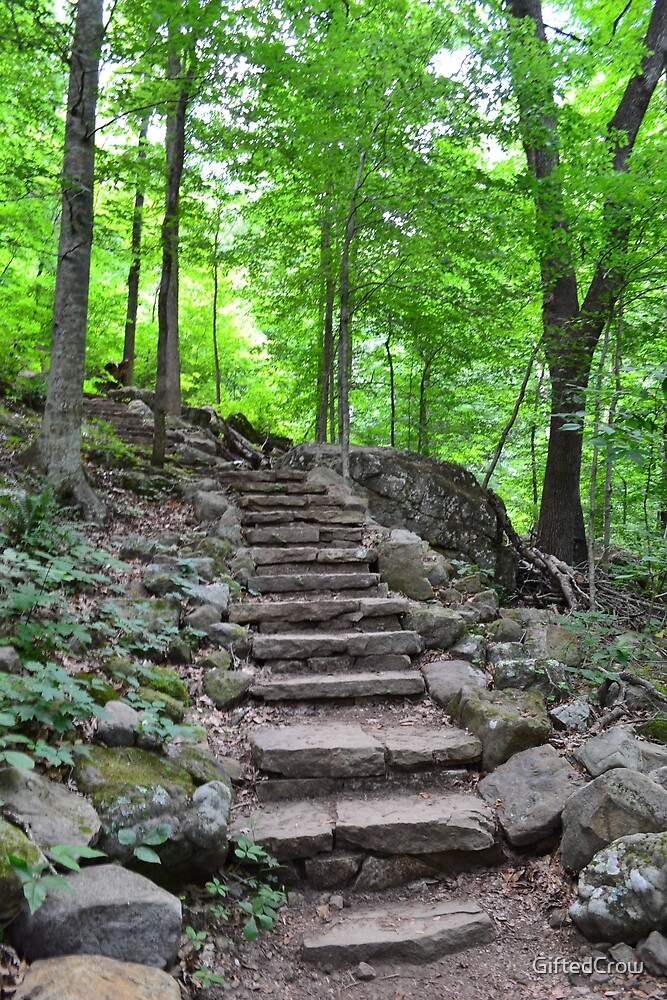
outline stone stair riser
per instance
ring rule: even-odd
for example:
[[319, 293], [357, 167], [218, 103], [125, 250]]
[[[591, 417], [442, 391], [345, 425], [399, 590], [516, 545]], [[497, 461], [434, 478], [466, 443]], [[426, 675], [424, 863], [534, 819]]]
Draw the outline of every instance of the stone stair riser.
[[423, 649], [423, 640], [416, 632], [399, 631], [392, 633], [321, 633], [317, 635], [303, 634], [269, 635], [256, 635], [253, 640], [253, 656], [258, 659], [306, 659], [317, 656], [344, 654], [359, 656], [387, 654], [397, 654], [418, 655]]
[[[343, 615], [338, 618], [328, 621], [326, 625], [327, 631], [365, 632], [394, 632], [400, 630], [401, 624], [398, 616], [375, 617], [358, 619], [356, 615]], [[286, 633], [316, 631], [322, 627], [317, 623], [291, 622], [280, 623], [272, 621], [259, 624], [258, 629], [259, 634], [282, 634]]]

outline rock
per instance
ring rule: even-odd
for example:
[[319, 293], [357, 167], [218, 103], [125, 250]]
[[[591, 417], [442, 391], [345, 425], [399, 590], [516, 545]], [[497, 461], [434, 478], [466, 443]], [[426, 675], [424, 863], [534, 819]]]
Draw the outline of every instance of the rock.
[[551, 659], [513, 659], [511, 660], [501, 660], [495, 664], [494, 675], [494, 687], [499, 690], [510, 688], [521, 690], [535, 690], [540, 692], [545, 699], [553, 699], [558, 700], [568, 695], [568, 688], [566, 674], [562, 665], [558, 661]]
[[356, 979], [363, 981], [370, 981], [376, 978], [377, 974], [374, 968], [366, 962], [360, 962], [355, 971]]
[[667, 751], [665, 747], [637, 739], [632, 728], [616, 726], [590, 739], [574, 752], [575, 759], [586, 768], [592, 776], [596, 777], [614, 768], [629, 768], [644, 772], [647, 772], [657, 767], [667, 764]]
[[446, 650], [463, 635], [465, 628], [464, 622], [458, 614], [437, 604], [424, 607], [416, 605], [410, 606], [403, 616], [403, 625], [406, 630], [411, 630], [419, 634], [424, 641], [426, 648]]
[[0, 646], [0, 672], [16, 675], [22, 673], [22, 664], [19, 654], [13, 646]]
[[[155, 709], [160, 715], [165, 716], [175, 723], [181, 723], [185, 719], [186, 707], [182, 702], [160, 691], [142, 686], [136, 688], [136, 694], [141, 703], [147, 706], [148, 709]], [[141, 740], [137, 740], [138, 745]]]
[[454, 589], [463, 594], [470, 596], [474, 595], [480, 592], [482, 588], [482, 579], [480, 573], [469, 573], [452, 583]]
[[249, 672], [214, 668], [205, 673], [203, 679], [203, 688], [206, 695], [213, 701], [217, 708], [224, 709], [232, 707], [241, 700], [254, 682], [254, 675]]
[[217, 757], [218, 762], [223, 768], [231, 781], [234, 783], [238, 783], [242, 781], [244, 772], [241, 764], [233, 758], [227, 757]]
[[424, 682], [420, 675], [412, 671], [397, 671], [353, 672], [320, 676], [291, 677], [274, 679], [254, 685], [251, 689], [251, 695], [267, 702], [329, 699], [409, 697], [420, 697], [424, 692]]
[[[359, 494], [367, 501], [371, 515], [380, 523], [410, 529], [440, 551], [466, 560], [494, 573], [499, 583], [511, 590], [514, 582], [516, 559], [499, 541], [501, 535], [496, 515], [485, 493], [471, 474], [460, 466], [389, 448], [354, 448], [350, 448], [350, 476]], [[340, 447], [303, 444], [292, 450], [281, 460], [286, 466], [308, 470], [319, 465], [340, 470]]]
[[667, 744], [667, 717], [664, 713], [660, 713], [654, 718], [637, 726], [636, 730], [639, 735], [656, 742], [660, 744]]
[[144, 401], [138, 398], [133, 398], [127, 405], [128, 412], [132, 414], [140, 416], [143, 422], [149, 424], [153, 424], [154, 416], [151, 407]]
[[248, 635], [244, 628], [232, 623], [222, 622], [217, 624], [212, 624], [205, 629], [206, 634], [211, 641], [240, 658], [244, 658], [249, 654], [250, 646]]
[[486, 688], [487, 680], [485, 673], [463, 660], [436, 660], [424, 665], [422, 670], [430, 696], [437, 705], [447, 708], [454, 697], [466, 686], [476, 686]]
[[475, 902], [446, 902], [432, 904], [416, 904], [402, 903], [397, 907], [387, 906], [373, 910], [361, 909], [350, 912], [337, 923], [319, 934], [306, 935], [303, 944], [303, 956], [306, 961], [341, 966], [374, 959], [392, 962], [427, 963], [462, 949], [488, 943], [495, 938], [493, 922]]
[[550, 728], [542, 696], [537, 692], [522, 692], [509, 689], [502, 691], [487, 691], [480, 688], [465, 687], [453, 700], [448, 710], [450, 714], [479, 738], [483, 746], [482, 765], [484, 770], [491, 771], [517, 753], [532, 746], [538, 746], [547, 741]]
[[481, 756], [481, 744], [477, 738], [454, 727], [423, 726], [397, 727], [384, 727], [377, 737], [385, 748], [388, 766], [397, 770], [406, 771], [432, 768], [445, 765], [469, 764], [479, 760]]
[[232, 840], [247, 839], [262, 845], [281, 862], [309, 857], [320, 852], [331, 852], [333, 845], [333, 833], [335, 820], [328, 805], [317, 801], [298, 801], [283, 803], [268, 803], [261, 810], [256, 810], [248, 817], [236, 817], [231, 832]]
[[415, 600], [431, 600], [434, 595], [432, 586], [424, 572], [421, 541], [398, 541], [393, 538], [395, 531], [389, 539], [381, 542], [378, 547], [378, 566], [381, 577], [389, 586], [391, 590], [398, 591]]
[[499, 608], [499, 600], [496, 591], [488, 589], [480, 592], [474, 595], [470, 603], [476, 607], [485, 609], [484, 611], [483, 620], [490, 622], [496, 619]]
[[591, 709], [589, 703], [581, 698], [556, 707], [550, 710], [549, 715], [552, 720], [558, 727], [573, 730], [580, 732], [586, 732], [590, 723], [591, 717]]
[[578, 667], [582, 664], [581, 644], [580, 640], [570, 628], [554, 623], [540, 623], [530, 625], [526, 632], [525, 642], [526, 652], [529, 657], [539, 659], [553, 659], [572, 667]]
[[262, 770], [293, 778], [317, 776], [322, 777], [358, 777], [385, 773], [385, 760], [383, 747], [377, 739], [368, 735], [357, 725], [334, 723], [312, 725], [291, 725], [285, 728], [271, 728], [255, 730], [250, 738], [254, 763]]
[[545, 745], [528, 749], [515, 755], [479, 783], [478, 790], [489, 804], [497, 809], [499, 821], [510, 843], [515, 847], [537, 842], [558, 831], [561, 824], [561, 813], [567, 801], [575, 790], [583, 784], [584, 779], [551, 745]]
[[256, 634], [253, 639], [253, 655], [260, 660], [289, 659], [303, 659], [344, 654], [360, 657], [385, 654], [392, 655], [399, 654], [416, 655], [422, 651], [423, 643], [419, 635], [414, 631], [401, 630], [384, 632], [319, 632]]
[[186, 770], [196, 785], [200, 785], [215, 781], [222, 782], [231, 788], [231, 780], [227, 769], [222, 761], [206, 748], [188, 743], [169, 742], [166, 747], [166, 751], [168, 758], [180, 767]]
[[446, 587], [453, 572], [453, 568], [450, 562], [446, 558], [429, 547], [423, 558], [423, 568], [427, 579], [433, 588], [439, 588]]
[[146, 873], [153, 878], [168, 882], [190, 881], [209, 875], [223, 864], [227, 855], [227, 825], [232, 794], [227, 783], [215, 780], [197, 788], [185, 769], [150, 752], [137, 749], [107, 749], [93, 746], [90, 756], [76, 765], [74, 778], [79, 789], [89, 795], [102, 821], [102, 829], [97, 846], [111, 858], [133, 865], [133, 845], [122, 844], [117, 837], [121, 829], [133, 829], [138, 845], [150, 831], [163, 824], [169, 828], [168, 840], [156, 848], [163, 864], [146, 866]]
[[149, 564], [158, 549], [157, 540], [135, 535], [130, 535], [125, 538], [121, 544], [119, 552], [119, 556], [121, 560], [138, 561]]
[[334, 909], [339, 911], [344, 909], [345, 904], [343, 896], [335, 894], [330, 897], [329, 904], [330, 908]]
[[667, 831], [667, 792], [647, 776], [628, 768], [616, 768], [601, 775], [573, 794], [562, 812], [563, 837], [561, 843], [562, 863], [567, 870], [577, 872], [590, 862], [594, 855], [616, 839], [634, 834]]
[[496, 620], [491, 622], [487, 627], [486, 633], [489, 640], [496, 642], [520, 642], [523, 635], [523, 630], [520, 624], [512, 619], [501, 617]]
[[100, 829], [100, 820], [96, 812], [87, 800], [56, 781], [51, 781], [34, 771], [4, 765], [0, 771], [0, 801], [12, 810], [29, 828], [33, 840], [46, 854], [54, 844], [92, 845]]
[[140, 674], [143, 686], [165, 695], [179, 702], [185, 707], [189, 707], [190, 703], [188, 691], [184, 682], [176, 671], [170, 667], [156, 666], [144, 667]]
[[142, 576], [142, 581], [145, 588], [149, 593], [159, 597], [163, 597], [171, 593], [179, 593], [182, 589], [182, 577], [178, 568], [174, 566], [167, 566], [159, 564], [148, 564], [145, 569]]
[[32, 915], [26, 906], [9, 931], [13, 944], [31, 960], [76, 954], [99, 954], [122, 961], [164, 968], [175, 962], [181, 931], [181, 904], [177, 897], [158, 887], [142, 876], [117, 865], [106, 864], [83, 868], [80, 872], [68, 874], [69, 890], [58, 888], [50, 889], [42, 906]]
[[12, 825], [0, 817], [0, 932], [18, 915], [24, 902], [23, 888], [21, 881], [9, 864], [8, 855], [13, 855], [31, 864], [35, 864], [43, 858], [38, 848], [19, 828]]
[[142, 601], [116, 598], [106, 604], [113, 604], [117, 612], [114, 618], [123, 631], [124, 637], [130, 649], [151, 660], [162, 660], [171, 641], [174, 632], [179, 626], [181, 602], [171, 596]]
[[345, 886], [356, 876], [360, 869], [363, 857], [362, 853], [335, 853], [319, 855], [305, 860], [304, 865], [307, 882], [315, 888], [322, 889]]
[[657, 931], [652, 931], [645, 940], [638, 943], [636, 951], [638, 959], [643, 963], [645, 968], [649, 973], [659, 976], [667, 976], [667, 938]]
[[135, 744], [137, 734], [141, 728], [141, 716], [139, 712], [127, 703], [119, 700], [114, 700], [106, 703], [104, 707], [105, 716], [99, 720], [95, 736], [96, 741], [104, 744], [109, 747], [129, 747]]
[[198, 665], [207, 670], [213, 669], [228, 670], [232, 668], [232, 659], [230, 653], [226, 650], [216, 650], [208, 653], [203, 656]]
[[24, 980], [13, 995], [14, 1000], [89, 1000], [93, 996], [97, 1000], [180, 1000], [181, 994], [177, 981], [169, 974], [153, 967], [134, 963], [121, 962], [98, 955], [74, 955], [36, 961], [27, 971]]
[[188, 627], [202, 631], [206, 633], [210, 626], [217, 624], [221, 622], [221, 615], [219, 611], [211, 605], [203, 605], [196, 608], [185, 616], [185, 623]]
[[228, 608], [230, 593], [229, 585], [225, 584], [220, 584], [213, 583], [204, 585], [197, 585], [193, 587], [188, 591], [188, 595], [194, 604], [214, 607], [221, 617], [226, 617]]
[[585, 936], [594, 941], [623, 942], [633, 944], [660, 928], [664, 929], [665, 913], [667, 909], [667, 832], [630, 835], [617, 839], [604, 849], [598, 852], [580, 874], [578, 884], [578, 898], [570, 909], [570, 916]]
[[465, 660], [477, 665], [483, 666], [486, 658], [486, 641], [482, 635], [474, 634], [464, 634], [463, 637], [450, 647], [449, 651], [456, 659]]
[[514, 661], [525, 658], [525, 651], [523, 645], [519, 642], [496, 642], [488, 647], [487, 654], [487, 658], [490, 664], [494, 666], [499, 663], [505, 661]]
[[199, 522], [205, 522], [216, 521], [226, 512], [230, 505], [230, 502], [226, 495], [218, 492], [208, 491], [201, 491], [192, 496], [192, 503], [196, 520]]

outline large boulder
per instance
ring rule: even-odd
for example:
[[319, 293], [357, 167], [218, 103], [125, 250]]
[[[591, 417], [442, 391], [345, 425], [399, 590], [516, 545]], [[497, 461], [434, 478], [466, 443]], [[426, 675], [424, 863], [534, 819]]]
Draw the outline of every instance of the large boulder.
[[[133, 748], [114, 748], [92, 747], [89, 757], [75, 766], [74, 779], [79, 789], [89, 795], [102, 821], [102, 829], [97, 846], [111, 858], [126, 864], [134, 864], [134, 849], [159, 826], [166, 826], [170, 832], [166, 842], [156, 847], [162, 863], [147, 865], [143, 871], [153, 879], [172, 884], [207, 876], [223, 865], [227, 855], [227, 826], [232, 793], [226, 783], [215, 780], [197, 786], [190, 772], [179, 765], [147, 751]], [[121, 830], [131, 830], [135, 838], [127, 844], [128, 835]]]
[[508, 689], [503, 691], [489, 691], [479, 687], [465, 687], [452, 701], [448, 709], [449, 714], [478, 737], [483, 747], [482, 766], [485, 771], [491, 771], [517, 753], [546, 742], [550, 731], [550, 726], [542, 696], [536, 691], [525, 692]]
[[182, 915], [179, 899], [142, 876], [116, 865], [90, 866], [67, 876], [68, 887], [51, 889], [41, 907], [33, 914], [25, 907], [8, 932], [13, 944], [31, 960], [71, 954], [100, 954], [123, 961], [165, 968], [175, 960], [180, 938]]
[[588, 740], [574, 752], [574, 757], [594, 777], [616, 768], [628, 768], [646, 773], [654, 769], [667, 765], [667, 748], [659, 744], [639, 740], [635, 735], [634, 729], [616, 726]]
[[71, 791], [62, 784], [48, 779], [31, 770], [5, 766], [0, 771], [0, 801], [30, 829], [32, 838], [45, 853], [54, 845], [61, 844], [88, 846], [93, 843], [100, 830], [100, 819], [91, 804], [82, 796]]
[[10, 854], [32, 865], [40, 861], [42, 857], [38, 848], [19, 828], [7, 822], [0, 816], [0, 932], [15, 918], [21, 909], [24, 899], [22, 882], [12, 868], [8, 859]]
[[177, 981], [168, 973], [151, 966], [122, 962], [99, 955], [74, 956], [38, 960], [28, 969], [24, 980], [13, 995], [14, 1000], [88, 1000], [92, 996], [98, 1000], [180, 1000], [181, 994]]
[[569, 799], [562, 813], [563, 837], [561, 843], [562, 864], [569, 871], [578, 872], [588, 864], [596, 853], [619, 838], [635, 834], [663, 832], [667, 830], [667, 792], [649, 777], [629, 768], [616, 768], [603, 774], [584, 786]]
[[559, 830], [561, 813], [567, 801], [575, 790], [582, 785], [584, 778], [549, 744], [531, 748], [515, 755], [480, 782], [478, 788], [483, 797], [492, 807], [496, 807], [499, 821], [510, 843], [516, 847], [538, 842]]
[[[496, 580], [508, 589], [513, 589], [516, 564], [515, 555], [502, 544], [502, 529], [487, 494], [472, 475], [461, 466], [390, 448], [352, 447], [350, 451], [350, 477], [359, 493], [367, 500], [370, 513], [379, 523], [410, 529], [448, 556], [463, 559], [493, 573]], [[302, 444], [282, 458], [283, 465], [307, 471], [318, 466], [325, 466], [340, 471], [341, 465], [340, 447], [332, 445]]]
[[572, 919], [585, 936], [594, 941], [635, 943], [652, 932], [667, 930], [667, 832], [629, 835], [618, 839], [596, 854], [579, 875], [578, 898], [569, 910]]
[[401, 618], [404, 629], [417, 632], [422, 638], [427, 649], [434, 649], [447, 650], [464, 635], [465, 624], [462, 618], [455, 612], [448, 609], [437, 603], [422, 605], [411, 605]]

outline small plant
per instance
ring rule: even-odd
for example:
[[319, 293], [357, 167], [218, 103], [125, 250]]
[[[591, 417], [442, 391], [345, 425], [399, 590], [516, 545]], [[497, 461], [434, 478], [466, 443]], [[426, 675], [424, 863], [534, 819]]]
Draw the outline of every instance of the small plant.
[[45, 901], [49, 889], [63, 889], [71, 891], [71, 887], [66, 877], [55, 871], [54, 863], [71, 870], [81, 871], [78, 862], [80, 858], [100, 858], [105, 856], [104, 852], [82, 845], [66, 845], [58, 844], [52, 846], [50, 851], [52, 862], [45, 859], [34, 863], [29, 862], [12, 854], [7, 855], [10, 866], [21, 882], [24, 896], [28, 904], [31, 914], [35, 913]]
[[116, 835], [119, 843], [125, 846], [133, 846], [133, 854], [139, 861], [152, 864], [161, 864], [161, 860], [157, 852], [152, 849], [168, 841], [171, 834], [171, 827], [167, 824], [158, 824], [139, 839], [135, 830], [131, 828], [121, 828]]
[[197, 979], [202, 987], [202, 988], [207, 989], [212, 985], [217, 984], [224, 984], [224, 978], [213, 972], [206, 966], [202, 966], [193, 973], [193, 978]]
[[197, 931], [191, 926], [189, 925], [185, 927], [185, 933], [189, 940], [195, 952], [199, 952], [201, 949], [207, 937], [207, 933], [205, 930]]
[[279, 868], [279, 862], [260, 845], [240, 837], [235, 846], [234, 855], [241, 865], [248, 864], [260, 867], [256, 874], [242, 877], [240, 881], [249, 895], [238, 902], [239, 909], [248, 917], [243, 925], [243, 934], [246, 940], [250, 942], [256, 938], [261, 930], [272, 930], [279, 908], [286, 903], [287, 899], [284, 889], [276, 885], [276, 878], [271, 869]]

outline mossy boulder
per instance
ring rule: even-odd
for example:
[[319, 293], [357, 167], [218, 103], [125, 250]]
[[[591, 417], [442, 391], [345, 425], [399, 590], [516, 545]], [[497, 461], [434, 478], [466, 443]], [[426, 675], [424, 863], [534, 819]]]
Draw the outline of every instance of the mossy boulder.
[[14, 872], [8, 860], [8, 855], [13, 855], [30, 864], [36, 864], [42, 857], [41, 853], [35, 844], [18, 828], [0, 818], [0, 930], [4, 929], [18, 914], [21, 909], [24, 898], [21, 880]]
[[203, 656], [198, 665], [207, 670], [215, 669], [224, 670], [230, 670], [232, 667], [232, 658], [229, 652], [221, 649], [209, 652]]
[[211, 751], [203, 747], [187, 743], [171, 743], [167, 747], [166, 751], [170, 760], [187, 771], [196, 786], [213, 781], [220, 781], [228, 785], [231, 789], [231, 780], [227, 770]]
[[230, 708], [241, 700], [255, 680], [253, 674], [245, 671], [228, 671], [224, 669], [214, 668], [205, 674], [203, 680], [204, 692], [214, 703], [220, 709]]
[[175, 670], [169, 667], [152, 666], [144, 668], [141, 672], [141, 678], [143, 687], [149, 688], [179, 702], [189, 708], [190, 701], [186, 685]]
[[647, 739], [663, 744], [667, 744], [667, 715], [661, 714], [649, 721], [641, 724], [636, 727], [637, 733]]
[[136, 689], [136, 694], [143, 702], [156, 709], [161, 715], [165, 715], [172, 721], [176, 723], [182, 723], [185, 717], [186, 709], [182, 702], [162, 692], [146, 687], [142, 686]]
[[489, 691], [479, 687], [466, 687], [451, 701], [448, 711], [450, 715], [479, 738], [483, 746], [482, 766], [485, 771], [491, 771], [517, 753], [546, 742], [551, 731], [543, 696], [537, 691], [522, 691], [510, 689]]
[[118, 700], [120, 696], [118, 691], [107, 681], [97, 674], [86, 671], [80, 671], [75, 675], [75, 679], [83, 685], [95, 703], [102, 707], [110, 701]]
[[[140, 870], [155, 881], [167, 884], [195, 881], [208, 876], [223, 865], [227, 855], [227, 826], [232, 796], [227, 784], [219, 780], [210, 781], [198, 787], [186, 769], [154, 753], [134, 748], [112, 748], [92, 747], [89, 757], [77, 764], [74, 770], [74, 779], [79, 789], [90, 797], [102, 823], [98, 845], [110, 858]], [[169, 840], [155, 848], [163, 864], [140, 866], [132, 851], [158, 824], [169, 827]], [[134, 843], [122, 844], [118, 832], [129, 829], [134, 833]]]

